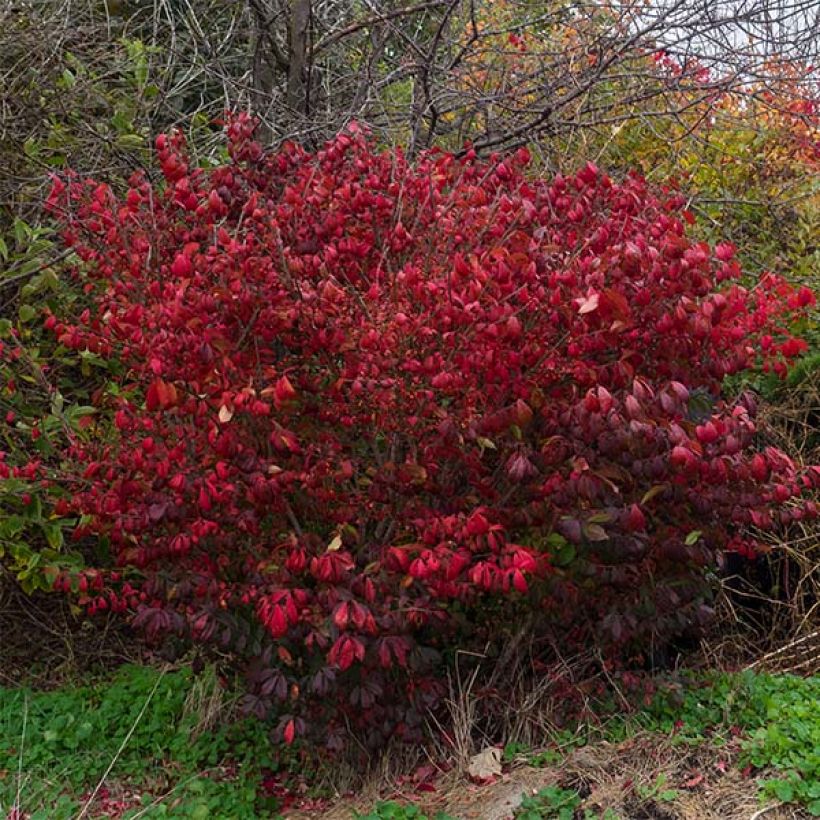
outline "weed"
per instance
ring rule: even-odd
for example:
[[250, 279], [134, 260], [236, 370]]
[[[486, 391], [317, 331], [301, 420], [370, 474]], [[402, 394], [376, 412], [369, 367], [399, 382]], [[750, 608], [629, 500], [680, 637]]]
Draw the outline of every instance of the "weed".
[[[619, 742], [639, 730], [667, 733], [675, 744], [692, 745], [707, 743], [716, 748], [739, 737], [743, 746], [738, 765], [756, 770], [774, 770], [778, 776], [758, 780], [761, 798], [804, 805], [813, 816], [820, 816], [820, 690], [820, 678], [803, 678], [790, 675], [774, 676], [747, 671], [742, 673], [692, 676], [662, 689], [650, 705], [631, 718], [615, 718], [601, 727], [584, 732], [564, 732], [552, 738], [547, 750], [535, 753], [522, 744], [507, 744], [503, 760], [508, 763], [522, 759], [535, 766], [558, 765], [570, 749], [597, 740]], [[518, 817], [527, 819], [571, 817], [581, 801], [573, 791], [551, 787], [523, 800]], [[660, 774], [654, 782], [636, 787], [636, 794], [645, 801], [672, 802], [679, 796], [667, 783], [665, 775]]]
[[652, 704], [638, 719], [646, 729], [673, 732], [680, 742], [697, 743], [708, 739], [713, 746], [732, 734], [743, 736], [743, 753], [740, 766], [749, 765], [755, 769], [774, 769], [781, 776], [760, 781], [761, 797], [774, 797], [781, 801], [804, 804], [814, 816], [820, 815], [820, 677], [803, 678], [791, 675], [767, 675], [748, 671], [738, 674], [721, 674], [690, 681], [688, 686], [667, 691], [656, 697]]
[[651, 800], [665, 802], [672, 802], [679, 797], [680, 793], [676, 790], [667, 788], [667, 776], [661, 772], [651, 784], [647, 785], [638, 785], [637, 790], [640, 797], [644, 800]]
[[524, 798], [515, 814], [516, 820], [573, 820], [576, 810], [580, 807], [582, 799], [576, 791], [561, 788], [557, 786], [550, 786], [542, 789], [535, 795]]
[[[44, 692], [0, 689], [0, 814], [12, 807], [31, 813], [32, 820], [56, 820], [86, 816], [96, 800], [107, 793], [109, 780], [129, 784], [129, 793], [136, 793], [132, 816], [191, 818], [221, 816], [253, 818], [276, 807], [261, 788], [264, 771], [278, 772], [285, 762], [271, 744], [265, 724], [254, 719], [222, 724], [202, 732], [200, 712], [191, 708], [192, 674], [185, 669], [163, 673], [150, 667], [123, 666], [111, 681]], [[297, 754], [289, 749], [286, 756], [291, 763]]]
[[517, 760], [526, 762], [527, 764], [536, 768], [540, 768], [560, 763], [572, 749], [578, 748], [586, 745], [594, 733], [591, 728], [587, 731], [577, 732], [566, 730], [561, 730], [550, 733], [544, 748], [535, 751], [526, 744], [518, 742], [508, 743], [504, 748], [501, 761], [505, 764], [510, 764]]
[[[255, 719], [229, 722], [230, 703], [212, 673], [196, 678], [187, 670], [160, 671], [149, 667], [124, 666], [109, 680], [44, 692], [0, 688], [0, 816], [15, 810], [35, 820], [67, 820], [99, 813], [121, 788], [132, 800], [119, 814], [132, 820], [143, 817], [196, 818], [215, 817], [250, 818], [274, 815], [277, 799], [268, 796], [263, 781], [268, 774], [285, 774], [308, 760], [296, 747], [272, 747], [265, 724]], [[592, 730], [551, 734], [546, 749], [535, 751], [520, 743], [507, 744], [502, 758], [506, 764], [520, 759], [537, 766], [559, 764], [570, 749], [598, 740], [618, 741], [639, 730], [665, 733], [680, 744], [742, 742], [741, 766], [766, 773], [759, 783], [761, 798], [804, 805], [812, 815], [820, 816], [820, 679], [745, 673], [691, 677], [663, 689], [648, 706], [631, 719], [614, 720]], [[521, 820], [570, 818], [582, 809], [580, 794], [569, 789], [552, 786], [524, 799], [516, 816]], [[360, 820], [428, 820], [419, 807], [389, 801], [378, 804]], [[678, 795], [661, 776], [635, 790], [642, 799], [669, 803]], [[611, 811], [604, 820], [617, 820]], [[453, 820], [439, 814], [434, 820]], [[585, 820], [598, 816], [586, 811]]]
[[[379, 802], [370, 813], [366, 815], [357, 815], [358, 820], [428, 820], [428, 817], [422, 812], [420, 808], [412, 804], [401, 804], [394, 801]], [[434, 820], [454, 820], [454, 818], [442, 813], [435, 814]]]

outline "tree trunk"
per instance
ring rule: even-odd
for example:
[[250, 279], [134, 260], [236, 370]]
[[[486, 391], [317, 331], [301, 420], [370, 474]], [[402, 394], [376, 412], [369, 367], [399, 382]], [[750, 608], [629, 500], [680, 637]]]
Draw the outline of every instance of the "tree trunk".
[[289, 49], [289, 60], [287, 90], [287, 103], [292, 112], [305, 116], [309, 111], [308, 62], [308, 33], [311, 11], [311, 0], [293, 0], [291, 10]]

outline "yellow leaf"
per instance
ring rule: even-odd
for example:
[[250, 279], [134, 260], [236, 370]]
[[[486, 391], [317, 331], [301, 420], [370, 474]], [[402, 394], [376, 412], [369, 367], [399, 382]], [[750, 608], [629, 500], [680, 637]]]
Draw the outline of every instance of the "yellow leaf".
[[641, 504], [645, 505], [656, 496], [668, 488], [666, 484], [662, 484], [660, 485], [655, 485], [647, 491], [644, 495], [642, 499]]

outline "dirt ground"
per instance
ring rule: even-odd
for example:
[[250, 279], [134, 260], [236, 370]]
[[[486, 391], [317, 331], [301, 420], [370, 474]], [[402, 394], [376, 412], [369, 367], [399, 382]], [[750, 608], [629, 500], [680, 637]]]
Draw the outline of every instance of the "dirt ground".
[[575, 818], [601, 817], [608, 808], [621, 820], [787, 820], [810, 817], [806, 812], [773, 803], [761, 804], [757, 796], [756, 776], [742, 772], [735, 766], [740, 747], [732, 743], [717, 747], [704, 744], [696, 747], [674, 744], [666, 737], [644, 733], [618, 744], [601, 742], [573, 751], [560, 766], [536, 768], [523, 762], [514, 762], [493, 782], [482, 785], [473, 784], [465, 777], [448, 772], [435, 782], [435, 791], [425, 792], [410, 791], [379, 795], [372, 790], [355, 799], [340, 801], [327, 811], [314, 813], [295, 812], [284, 815], [291, 820], [346, 820], [369, 812], [379, 799], [415, 803], [432, 819], [439, 811], [461, 820], [506, 820], [513, 817], [523, 798], [535, 794], [542, 788], [555, 785], [577, 791], [584, 800]]

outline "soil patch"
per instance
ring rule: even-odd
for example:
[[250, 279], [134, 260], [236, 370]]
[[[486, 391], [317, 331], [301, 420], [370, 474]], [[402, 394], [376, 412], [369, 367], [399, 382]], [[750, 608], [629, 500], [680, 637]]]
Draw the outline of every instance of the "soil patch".
[[379, 795], [371, 791], [355, 799], [341, 802], [324, 812], [295, 812], [284, 815], [291, 820], [345, 820], [370, 811], [379, 798], [414, 803], [430, 818], [441, 812], [460, 820], [505, 820], [512, 817], [524, 798], [536, 795], [543, 787], [556, 786], [577, 791], [584, 799], [575, 817], [601, 817], [608, 810], [621, 820], [792, 820], [811, 817], [808, 813], [792, 806], [760, 805], [756, 780], [760, 773], [740, 772], [736, 766], [740, 751], [740, 740], [716, 746], [705, 743], [696, 746], [677, 744], [669, 737], [646, 733], [619, 743], [600, 742], [574, 751], [560, 765], [538, 768], [523, 764], [514, 765], [493, 783], [480, 786], [452, 773], [444, 776], [436, 785], [436, 791], [428, 793], [399, 792]]

